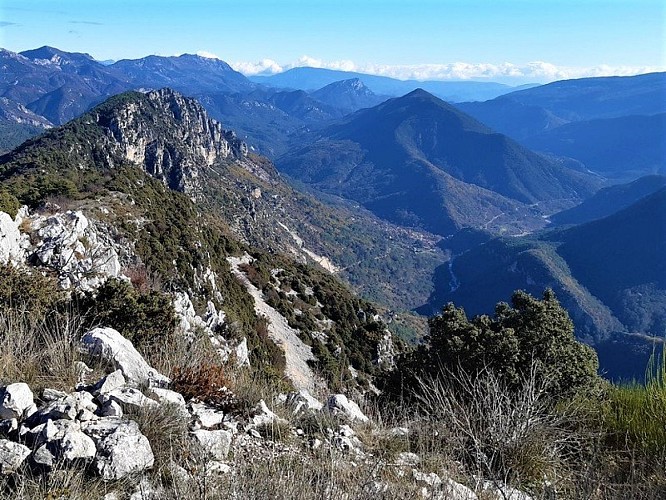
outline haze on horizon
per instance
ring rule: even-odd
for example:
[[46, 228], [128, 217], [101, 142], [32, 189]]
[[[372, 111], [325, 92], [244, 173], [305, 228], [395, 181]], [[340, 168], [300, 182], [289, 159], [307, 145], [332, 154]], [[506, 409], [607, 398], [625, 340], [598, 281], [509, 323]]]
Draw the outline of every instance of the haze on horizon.
[[536, 3], [528, 0], [419, 0], [411, 2], [392, 0], [369, 0], [363, 1], [247, 0], [242, 2], [202, 0], [162, 2], [154, 0], [135, 1], [39, 0], [3, 0], [0, 6], [0, 46], [16, 52], [48, 45], [67, 51], [88, 53], [99, 60], [135, 59], [152, 54], [169, 56], [190, 53], [221, 58], [246, 75], [277, 73], [296, 66], [310, 66], [378, 74], [402, 79], [477, 80], [516, 84], [592, 76], [627, 75], [666, 70], [666, 5], [661, 0], [544, 0]]

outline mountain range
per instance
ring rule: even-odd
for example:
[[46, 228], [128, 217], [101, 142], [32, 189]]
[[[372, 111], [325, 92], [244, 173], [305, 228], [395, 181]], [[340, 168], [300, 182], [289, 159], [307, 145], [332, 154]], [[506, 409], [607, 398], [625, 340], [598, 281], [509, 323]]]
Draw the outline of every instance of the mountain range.
[[420, 88], [400, 98], [391, 99], [371, 109], [362, 110], [314, 134], [304, 147], [296, 149], [278, 159], [276, 164], [280, 170], [320, 190], [357, 201], [379, 216], [398, 224], [423, 228], [442, 235], [450, 234], [463, 227], [482, 227], [500, 231], [519, 232], [540, 227], [542, 212], [572, 205], [595, 191], [599, 184], [594, 177], [567, 168], [533, 153], [506, 136], [497, 133]]
[[[443, 99], [452, 102], [475, 101], [482, 101], [493, 98], [517, 89], [508, 85], [491, 82], [461, 81], [434, 81], [400, 80], [388, 77], [361, 73], [326, 69], [322, 68], [297, 67], [275, 75], [267, 76], [254, 76], [249, 78], [254, 82], [273, 87], [313, 91], [335, 82], [353, 79], [358, 79], [375, 93], [393, 97], [403, 95], [419, 88], [425, 89]], [[526, 85], [519, 88], [533, 86]]]
[[[208, 116], [200, 104], [168, 88], [146, 93], [128, 92], [113, 97], [78, 118], [33, 139], [0, 158], [3, 202], [13, 197], [30, 209], [22, 215], [38, 218], [46, 212], [52, 221], [85, 220], [85, 226], [75, 228], [80, 232], [89, 226], [96, 229], [94, 243], [75, 232], [64, 244], [77, 245], [77, 257], [60, 262], [58, 257], [66, 248], [45, 255], [29, 264], [70, 283], [86, 282], [99, 274], [112, 273], [112, 277], [136, 276], [137, 270], [158, 277], [161, 288], [185, 303], [191, 321], [194, 314], [207, 319], [221, 311], [228, 327], [224, 337], [245, 337], [250, 346], [252, 362], [281, 378], [293, 354], [267, 338], [265, 329], [279, 328], [264, 324], [254, 309], [255, 300], [247, 293], [248, 286], [238, 281], [229, 259], [241, 259], [250, 282], [271, 297], [268, 311], [299, 335], [307, 353], [300, 362], [310, 361], [317, 376], [334, 381], [374, 371], [379, 342], [387, 335], [375, 306], [353, 294], [333, 273], [334, 265], [310, 249], [308, 235], [326, 232], [317, 240], [324, 249], [328, 239], [347, 232], [364, 236], [362, 253], [373, 252], [371, 240], [387, 241], [386, 228], [369, 219], [352, 221], [343, 210], [329, 209], [283, 184], [269, 161], [249, 154], [245, 143]], [[118, 264], [107, 268], [102, 262], [80, 275], [76, 263], [101, 258], [88, 254], [100, 238], [113, 251]], [[338, 249], [355, 260], [354, 250]], [[30, 223], [21, 229], [29, 236]], [[391, 236], [400, 241], [398, 229]], [[251, 244], [260, 240], [261, 248]]]
[[504, 133], [534, 150], [572, 158], [582, 163], [584, 167], [616, 182], [626, 182], [645, 175], [664, 172], [664, 155], [666, 151], [664, 115], [666, 111], [666, 73], [654, 73], [628, 77], [588, 78], [555, 82], [538, 87], [512, 92], [485, 102], [457, 103], [459, 108], [495, 130]]
[[[519, 90], [475, 82], [402, 82], [381, 77], [301, 67], [269, 78], [246, 78], [224, 62], [191, 55], [146, 58], [101, 64], [90, 56], [44, 47], [20, 53], [0, 51], [0, 137], [2, 193], [9, 193], [36, 211], [59, 205], [85, 211], [96, 223], [105, 220], [134, 242], [139, 262], [164, 274], [173, 289], [188, 288], [199, 310], [209, 297], [203, 277], [192, 271], [203, 262], [226, 280], [232, 280], [225, 263], [209, 261], [212, 254], [235, 256], [240, 249], [253, 254], [257, 265], [249, 272], [268, 295], [271, 269], [284, 269], [298, 281], [315, 281], [345, 298], [340, 307], [378, 311], [406, 338], [424, 334], [424, 320], [408, 310], [433, 315], [450, 299], [474, 314], [485, 313], [519, 287], [539, 296], [545, 287], [553, 287], [574, 319], [579, 337], [597, 347], [609, 377], [631, 376], [641, 370], [652, 339], [664, 329], [663, 241], [666, 74], [572, 80]], [[314, 330], [320, 310], [301, 318], [304, 305], [284, 298], [279, 287], [270, 294], [291, 322]], [[378, 305], [355, 302], [338, 277]], [[239, 294], [227, 304], [232, 317], [246, 316]], [[100, 199], [113, 216], [103, 218], [93, 207]], [[631, 362], [620, 359], [623, 348], [635, 354]], [[486, 102], [445, 102], [440, 97], [455, 101], [489, 98]], [[194, 230], [203, 219], [211, 230]], [[159, 209], [161, 198], [174, 214]], [[166, 262], [177, 262], [175, 270], [164, 267]], [[192, 241], [203, 242], [203, 254]]]
[[[313, 91], [334, 83], [332, 87], [313, 95], [272, 90], [272, 84], [258, 85], [234, 70], [224, 61], [188, 54], [176, 57], [150, 56], [135, 60], [120, 60], [108, 65], [97, 61], [87, 54], [66, 52], [52, 47], [45, 46], [40, 48], [17, 53], [0, 49], [0, 64], [4, 71], [0, 78], [0, 96], [10, 101], [9, 107], [23, 106], [29, 113], [34, 126], [41, 127], [63, 124], [111, 96], [124, 91], [169, 87], [207, 102], [217, 103], [208, 110], [217, 118], [221, 119], [257, 149], [272, 156], [279, 152], [287, 134], [271, 134], [270, 129], [285, 129], [274, 125], [289, 122], [289, 129], [299, 128], [332, 118], [337, 118], [348, 112], [377, 104], [386, 98], [381, 96], [389, 93], [377, 92], [377, 96], [360, 82], [340, 83], [345, 80], [355, 80], [358, 75], [345, 73], [340, 77], [308, 90]], [[476, 98], [473, 89], [490, 87], [509, 91], [510, 87], [472, 82], [458, 82], [452, 85], [468, 98]], [[238, 107], [245, 105], [265, 107], [262, 113], [250, 122], [238, 113]], [[24, 131], [8, 146], [16, 146], [30, 128], [16, 125], [12, 114], [3, 124]], [[404, 88], [414, 89], [397, 80], [385, 79], [399, 84], [400, 89], [394, 89], [389, 95], [402, 95]], [[326, 108], [321, 112], [303, 117], [308, 108]], [[270, 141], [264, 140], [267, 135], [272, 136]], [[235, 95], [227, 102], [225, 97]], [[276, 106], [276, 100], [283, 103]], [[502, 92], [493, 92], [493, 96]]]

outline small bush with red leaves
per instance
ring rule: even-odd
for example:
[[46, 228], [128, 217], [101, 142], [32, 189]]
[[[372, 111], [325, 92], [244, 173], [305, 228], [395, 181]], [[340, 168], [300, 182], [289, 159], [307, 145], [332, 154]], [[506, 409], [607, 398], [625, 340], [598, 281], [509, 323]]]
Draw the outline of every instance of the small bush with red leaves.
[[232, 384], [223, 366], [219, 365], [206, 364], [198, 367], [175, 367], [172, 376], [172, 389], [180, 393], [187, 400], [195, 399], [220, 409], [226, 412], [238, 412], [241, 406], [232, 389]]

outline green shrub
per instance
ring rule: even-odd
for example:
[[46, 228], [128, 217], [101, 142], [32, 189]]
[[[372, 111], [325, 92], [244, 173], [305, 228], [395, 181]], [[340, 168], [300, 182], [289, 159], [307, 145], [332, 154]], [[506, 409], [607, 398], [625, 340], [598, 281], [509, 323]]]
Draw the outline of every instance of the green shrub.
[[134, 289], [129, 282], [112, 278], [99, 288], [95, 294], [89, 293], [80, 298], [80, 308], [85, 315], [90, 326], [97, 324], [113, 327], [137, 345], [144, 345], [154, 343], [169, 336], [174, 332], [176, 325], [175, 313], [171, 299], [169, 295], [156, 291], [140, 292]]
[[462, 371], [473, 377], [485, 371], [496, 373], [509, 390], [518, 390], [529, 370], [535, 370], [536, 379], [548, 381], [548, 391], [555, 401], [573, 396], [581, 390], [592, 387], [599, 380], [597, 374], [598, 364], [596, 353], [588, 346], [581, 344], [575, 339], [573, 323], [551, 290], [546, 290], [541, 301], [522, 291], [515, 292], [512, 297], [512, 304], [501, 303], [497, 304], [494, 317], [483, 315], [468, 319], [463, 309], [449, 303], [442, 309], [442, 314], [429, 319], [430, 331], [423, 345], [400, 361], [397, 369], [385, 383], [388, 390], [393, 391], [406, 387], [407, 391], [416, 389], [415, 376], [436, 376], [442, 371]]
[[0, 211], [6, 212], [8, 214], [13, 218], [15, 218], [17, 214], [20, 207], [20, 204], [17, 198], [11, 194], [5, 191], [0, 191]]
[[10, 264], [0, 266], [0, 313], [8, 310], [27, 311], [37, 315], [43, 314], [47, 311], [54, 308], [63, 298], [62, 292], [58, 290], [56, 282], [52, 278], [44, 276], [35, 270], [31, 273], [24, 269], [15, 267]]

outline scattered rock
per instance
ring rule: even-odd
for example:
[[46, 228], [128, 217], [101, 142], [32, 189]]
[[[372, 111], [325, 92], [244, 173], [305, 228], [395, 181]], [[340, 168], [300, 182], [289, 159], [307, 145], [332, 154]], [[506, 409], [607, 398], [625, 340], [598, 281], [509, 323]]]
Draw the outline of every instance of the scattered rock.
[[82, 335], [81, 342], [84, 350], [87, 354], [104, 360], [113, 363], [115, 367], [121, 370], [128, 383], [135, 385], [140, 385], [144, 384], [158, 386], [163, 386], [169, 384], [169, 379], [150, 366], [134, 347], [130, 341], [124, 337], [117, 331], [111, 328], [96, 328]]
[[116, 389], [124, 387], [126, 383], [125, 377], [123, 375], [122, 370], [119, 369], [109, 374], [100, 380], [92, 387], [91, 392], [95, 395], [106, 394]]
[[287, 424], [287, 421], [278, 416], [268, 408], [263, 398], [257, 405], [254, 410], [254, 416], [250, 420], [251, 425], [256, 427], [257, 426], [275, 423]]
[[13, 418], [11, 419], [0, 420], [0, 433], [6, 435], [7, 435], [19, 429], [18, 419]]
[[203, 403], [190, 403], [190, 412], [194, 418], [195, 422], [202, 427], [209, 429], [219, 426], [224, 422], [224, 413]]
[[0, 474], [4, 475], [8, 475], [16, 472], [30, 454], [31, 450], [26, 446], [4, 439], [0, 439]]
[[373, 480], [365, 484], [363, 487], [364, 492], [374, 496], [383, 494], [383, 493], [387, 492], [389, 488], [388, 484]]
[[419, 455], [411, 452], [402, 452], [397, 455], [396, 461], [396, 465], [403, 466], [413, 466], [417, 465], [420, 461]]
[[421, 472], [413, 468], [412, 472], [412, 476], [414, 480], [418, 485], [422, 486], [426, 486], [434, 488], [438, 487], [442, 484], [442, 480], [438, 474], [434, 473], [429, 473]]
[[350, 400], [343, 394], [334, 394], [329, 397], [326, 406], [327, 411], [334, 415], [341, 415], [353, 421], [356, 420], [363, 422], [369, 422], [369, 418], [363, 414], [358, 405], [354, 402]]
[[88, 377], [93, 371], [87, 364], [81, 361], [76, 361], [74, 364], [75, 371], [77, 375], [77, 379], [78, 383], [77, 386], [86, 386]]
[[[91, 438], [86, 435], [82, 432], [77, 430], [71, 430], [66, 432], [60, 441], [56, 442], [55, 451], [55, 456], [70, 462], [78, 460], [90, 460], [94, 458], [96, 454], [96, 448], [94, 443]], [[51, 446], [48, 447], [52, 450]]]
[[114, 400], [109, 400], [98, 410], [98, 414], [103, 417], [115, 417], [119, 418], [123, 416], [123, 412], [122, 408], [119, 403]]
[[137, 486], [136, 489], [129, 498], [129, 500], [162, 500], [166, 496], [163, 488], [158, 486], [153, 485], [148, 479], [144, 477]]
[[54, 389], [47, 388], [43, 390], [41, 399], [45, 402], [51, 402], [63, 399], [68, 395], [66, 392]]
[[39, 470], [43, 472], [48, 472], [52, 469], [55, 462], [56, 462], [56, 458], [53, 453], [49, 450], [47, 445], [43, 444], [32, 453], [31, 460], [32, 466]]
[[239, 367], [250, 366], [249, 353], [247, 342], [247, 338], [243, 338], [234, 349], [236, 364]]
[[42, 422], [48, 419], [56, 420], [63, 419], [74, 420], [86, 412], [92, 414], [98, 410], [98, 406], [94, 401], [94, 397], [89, 393], [85, 391], [80, 391], [69, 394], [66, 394], [64, 398], [53, 401], [38, 411], [38, 413]]
[[212, 430], [212, 431], [200, 429], [193, 432], [192, 435], [194, 439], [203, 451], [209, 455], [211, 459], [221, 461], [225, 459], [228, 454], [230, 448], [232, 437], [231, 432], [224, 430]]
[[439, 490], [442, 494], [439, 498], [454, 500], [478, 500], [478, 496], [469, 488], [447, 477], [443, 482]]
[[286, 395], [286, 404], [294, 409], [292, 411], [294, 415], [296, 415], [304, 411], [319, 411], [323, 408], [323, 404], [311, 395], [305, 388], [297, 392], [290, 393]]
[[409, 434], [409, 429], [406, 427], [394, 427], [396, 428], [391, 428], [388, 432], [388, 434], [392, 437], [407, 437]]
[[36, 446], [53, 443], [62, 440], [67, 433], [80, 431], [80, 424], [74, 421], [66, 419], [53, 420], [49, 419], [46, 422], [35, 427], [26, 434], [26, 441]]
[[481, 485], [482, 490], [489, 500], [532, 500], [532, 497], [526, 493], [517, 489], [490, 481], [484, 481]]
[[206, 465], [205, 470], [207, 475], [222, 475], [227, 474], [233, 470], [231, 466], [225, 463], [218, 461], [209, 461]]
[[20, 221], [20, 216], [13, 220], [10, 215], [3, 211], [0, 211], [0, 264], [6, 264], [10, 262], [23, 262], [25, 252], [21, 244], [22, 237], [19, 229]]
[[106, 418], [82, 425], [82, 430], [95, 442], [98, 451], [93, 464], [95, 471], [105, 480], [114, 480], [121, 479], [131, 474], [141, 472], [152, 467], [154, 462], [154, 456], [147, 438], [141, 433], [135, 421], [124, 421], [117, 419]]
[[167, 389], [154, 387], [149, 389], [150, 394], [155, 396], [160, 403], [164, 403], [176, 405], [180, 407], [185, 408], [186, 404], [184, 397], [180, 393]]
[[5, 387], [0, 390], [0, 419], [20, 419], [24, 417], [27, 410], [34, 408], [34, 399], [33, 394], [28, 385], [24, 383], [14, 383]]
[[159, 403], [147, 397], [140, 390], [130, 387], [123, 387], [109, 392], [110, 393], [98, 395], [98, 399], [103, 405], [110, 401], [115, 401], [126, 411], [131, 408], [137, 409], [148, 408], [155, 408], [159, 406]]

